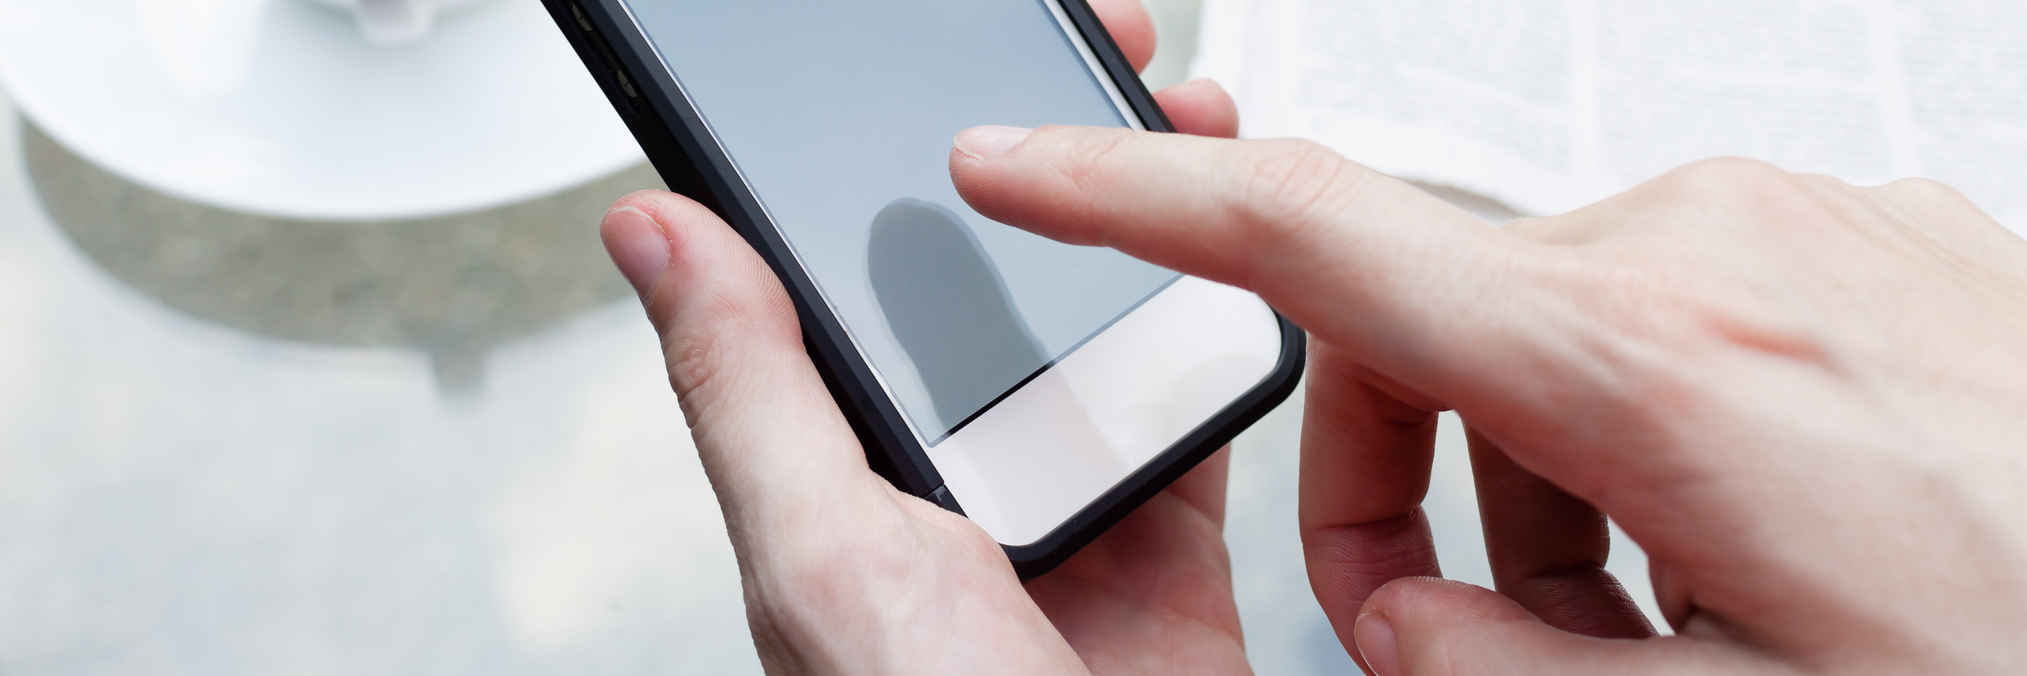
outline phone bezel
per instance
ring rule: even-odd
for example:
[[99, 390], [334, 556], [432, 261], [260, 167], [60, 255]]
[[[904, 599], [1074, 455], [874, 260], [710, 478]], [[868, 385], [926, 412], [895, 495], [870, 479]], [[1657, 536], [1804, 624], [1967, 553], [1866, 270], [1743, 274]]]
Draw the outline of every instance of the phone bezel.
[[[627, 9], [625, 0], [542, 0], [671, 190], [711, 208], [755, 248], [787, 289], [802, 324], [806, 349], [865, 450], [870, 467], [899, 489], [960, 513], [927, 451], [823, 297], [734, 164]], [[1266, 379], [1041, 539], [1023, 546], [1001, 545], [1023, 580], [1046, 573], [1225, 444], [1289, 396], [1300, 379], [1306, 355], [1304, 334], [1278, 314], [1283, 340], [1280, 362]], [[1041, 0], [1058, 3], [1119, 94], [1148, 131], [1169, 132], [1175, 130], [1085, 0]], [[580, 20], [590, 22], [592, 31], [581, 30]]]

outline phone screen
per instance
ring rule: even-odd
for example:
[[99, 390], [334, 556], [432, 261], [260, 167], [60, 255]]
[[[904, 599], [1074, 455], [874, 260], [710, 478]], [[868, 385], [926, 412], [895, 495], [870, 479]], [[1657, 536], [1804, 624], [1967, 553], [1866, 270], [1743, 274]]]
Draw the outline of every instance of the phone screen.
[[1106, 249], [1066, 246], [984, 218], [966, 206], [953, 187], [947, 161], [955, 133], [979, 125], [1041, 126], [1045, 124], [1138, 127], [1051, 0], [632, 0], [634, 18], [663, 58], [897, 403], [925, 442], [933, 445], [1177, 279], [1179, 274]]

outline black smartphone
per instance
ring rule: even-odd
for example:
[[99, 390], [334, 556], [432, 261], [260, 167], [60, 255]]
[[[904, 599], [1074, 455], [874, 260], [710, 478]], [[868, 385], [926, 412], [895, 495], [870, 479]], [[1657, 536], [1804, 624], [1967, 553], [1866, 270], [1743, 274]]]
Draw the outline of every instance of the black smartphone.
[[862, 443], [872, 468], [902, 490], [966, 515], [1000, 542], [1023, 579], [1049, 571], [1254, 422], [1293, 392], [1305, 359], [1303, 333], [1250, 293], [1160, 268], [1108, 249], [1064, 245], [981, 217], [957, 195], [947, 170], [954, 134], [972, 126], [1068, 124], [1173, 131], [1085, 0], [543, 0], [670, 187], [723, 216], [771, 265], [796, 303], [810, 355]]

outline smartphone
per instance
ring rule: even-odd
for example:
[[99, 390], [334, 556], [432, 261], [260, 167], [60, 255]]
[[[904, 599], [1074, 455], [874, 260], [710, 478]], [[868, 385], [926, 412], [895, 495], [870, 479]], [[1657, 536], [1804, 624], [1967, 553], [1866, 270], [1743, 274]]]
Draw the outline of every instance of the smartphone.
[[1068, 124], [1173, 131], [1137, 76], [1083, 0], [543, 0], [671, 189], [698, 201], [724, 218], [768, 261], [795, 301], [811, 358], [861, 441], [871, 467], [900, 489], [970, 518], [1000, 543], [1024, 580], [1050, 570], [1252, 424], [1293, 392], [1305, 358], [1303, 333], [1250, 293], [1157, 267], [1108, 249], [1065, 245], [983, 218], [958, 197], [947, 169], [953, 136], [972, 126]]

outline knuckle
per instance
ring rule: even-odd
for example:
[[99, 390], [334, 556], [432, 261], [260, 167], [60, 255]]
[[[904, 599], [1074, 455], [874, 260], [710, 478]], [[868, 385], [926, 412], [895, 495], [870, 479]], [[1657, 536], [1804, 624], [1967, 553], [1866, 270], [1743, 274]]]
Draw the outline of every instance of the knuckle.
[[1857, 198], [1857, 189], [1830, 177], [1794, 174], [1762, 161], [1738, 158], [1723, 158], [1697, 162], [1669, 173], [1649, 186], [1650, 192], [1640, 201], [1657, 208], [1655, 222], [1672, 224], [1674, 231], [1694, 227], [1700, 236], [1727, 236], [1748, 239], [1807, 237], [1825, 234], [1825, 229], [1842, 227], [1846, 220], [1834, 214], [1839, 203]]
[[1552, 217], [1531, 217], [1516, 219], [1500, 226], [1501, 230], [1523, 239], [1549, 244], [1576, 244], [1598, 234], [1596, 225], [1588, 220], [1569, 215]]
[[1514, 219], [1499, 227], [1504, 230], [1520, 236], [1532, 238], [1547, 235], [1555, 231], [1554, 221], [1548, 218], [1534, 217]]
[[[1129, 146], [1132, 135], [1127, 130], [1078, 130], [1070, 140], [1068, 152], [1056, 153], [1057, 157], [1074, 159], [1057, 165], [1057, 169], [1081, 201], [1090, 202], [1103, 198], [1117, 182], [1125, 167], [1132, 165]], [[1044, 132], [1055, 131], [1045, 127]]]
[[1891, 182], [1886, 185], [1902, 191], [1942, 194], [1958, 194], [1954, 188], [1946, 184], [1932, 179], [1919, 177], [1901, 178]]
[[729, 356], [723, 346], [725, 331], [697, 325], [701, 322], [679, 320], [664, 336], [663, 343], [672, 382], [678, 394], [686, 398], [694, 392], [708, 386]]
[[685, 415], [687, 424], [694, 428], [707, 421], [714, 397], [709, 396], [723, 380], [720, 375], [727, 368], [725, 358], [711, 333], [691, 330], [687, 327], [679, 326], [664, 335], [663, 342], [670, 384]]
[[1241, 178], [1241, 190], [1226, 207], [1230, 221], [1238, 226], [1244, 241], [1261, 244], [1266, 250], [1286, 251], [1316, 237], [1315, 231], [1328, 221], [1338, 202], [1357, 190], [1360, 172], [1354, 171], [1351, 163], [1327, 147], [1306, 140], [1275, 140], [1249, 147], [1252, 156], [1234, 164], [1248, 174]]
[[[1114, 194], [1126, 174], [1144, 162], [1136, 162], [1132, 145], [1133, 133], [1127, 130], [1068, 129], [1056, 127], [1041, 127], [1028, 143], [1051, 145], [1043, 171], [1053, 207], [1066, 207], [1083, 214], [1101, 214], [1111, 207]], [[1031, 219], [1025, 224], [1044, 232], [1049, 236], [1082, 245], [1102, 245], [1099, 233], [1065, 226], [1061, 223], [1045, 220], [1038, 222]]]
[[1966, 204], [1970, 202], [1962, 192], [1947, 184], [1932, 179], [1915, 177], [1900, 179], [1870, 190], [1876, 194], [1884, 195], [1897, 200], [1919, 204]]
[[1804, 186], [1813, 187], [1831, 193], [1851, 196], [1859, 194], [1859, 189], [1843, 179], [1828, 175], [1820, 174], [1803, 173], [1794, 175], [1795, 179]]
[[744, 293], [715, 284], [710, 288], [696, 289], [666, 315], [671, 318], [661, 338], [670, 381], [693, 425], [699, 421], [717, 389], [726, 385], [727, 372], [736, 372], [746, 363], [763, 357], [763, 350], [800, 350], [801, 331], [785, 293], [777, 285], [760, 294]]
[[1398, 576], [1402, 574], [1424, 574], [1437, 569], [1433, 551], [1424, 546], [1428, 530], [1425, 513], [1418, 509], [1406, 514], [1366, 523], [1305, 527], [1301, 535], [1306, 557], [1326, 564], [1339, 571], [1363, 577]]
[[1758, 160], [1728, 157], [1702, 160], [1672, 171], [1665, 175], [1662, 183], [1669, 194], [1680, 199], [1706, 203], [1732, 204], [1762, 201], [1770, 197], [1792, 195], [1800, 189], [1799, 181], [1794, 175], [1771, 164]]
[[1288, 139], [1263, 142], [1251, 147], [1254, 155], [1241, 164], [1249, 174], [1244, 192], [1239, 195], [1242, 204], [1257, 221], [1276, 223], [1303, 220], [1314, 216], [1318, 206], [1327, 201], [1344, 188], [1347, 161], [1329, 148], [1307, 140]]
[[[1657, 410], [1679, 410], [1670, 404], [1701, 396], [1697, 370], [1711, 359], [1728, 359], [1743, 356], [1792, 364], [1821, 363], [1829, 357], [1828, 346], [1783, 293], [1770, 293], [1763, 282], [1727, 273], [1723, 268], [1701, 262], [1646, 259], [1617, 266], [1596, 280], [1591, 297], [1578, 301], [1602, 332], [1595, 346], [1597, 360], [1618, 364], [1626, 379], [1621, 383], [1630, 400], [1661, 405]], [[1587, 471], [1594, 483], [1604, 485], [1604, 477], [1619, 469], [1614, 463], [1599, 463]]]

